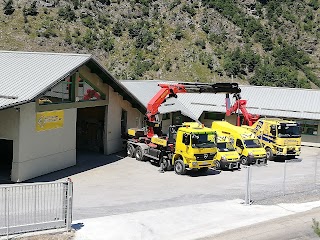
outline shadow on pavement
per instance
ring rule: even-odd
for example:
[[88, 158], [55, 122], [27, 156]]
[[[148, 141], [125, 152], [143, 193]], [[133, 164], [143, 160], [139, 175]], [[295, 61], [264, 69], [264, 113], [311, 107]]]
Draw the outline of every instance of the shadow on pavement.
[[208, 169], [209, 170], [205, 172], [201, 172], [196, 170], [192, 171], [188, 171], [187, 176], [192, 177], [199, 177], [208, 176], [217, 175], [221, 173], [221, 171], [220, 170]]
[[118, 161], [126, 157], [126, 153], [125, 152], [121, 152], [110, 155], [105, 155], [101, 153], [92, 152], [78, 151], [77, 152], [77, 164], [74, 166], [60, 170], [44, 175], [25, 181], [25, 183], [44, 182], [54, 181], [69, 177], [72, 175], [90, 170], [92, 169]]

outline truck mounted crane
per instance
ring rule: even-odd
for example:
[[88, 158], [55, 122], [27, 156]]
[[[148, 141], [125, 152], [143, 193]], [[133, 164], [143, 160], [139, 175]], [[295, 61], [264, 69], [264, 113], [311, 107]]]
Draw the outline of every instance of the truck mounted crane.
[[226, 94], [226, 115], [229, 116], [233, 113], [237, 113], [237, 126], [241, 125], [240, 119], [240, 115], [239, 110], [243, 115], [243, 123], [242, 127], [247, 129], [254, 133], [260, 140], [267, 153], [267, 160], [272, 160], [276, 157], [280, 157], [293, 158], [300, 155], [301, 151], [301, 142], [300, 127], [298, 123], [294, 121], [286, 120], [278, 118], [262, 118], [258, 115], [251, 114], [247, 111], [246, 106], [247, 101], [241, 98], [240, 93], [235, 93], [234, 96], [236, 100], [234, 104], [230, 107], [230, 101], [229, 94]]
[[171, 170], [173, 166], [175, 171], [178, 175], [185, 174], [187, 169], [197, 169], [204, 172], [209, 168], [214, 166], [214, 156], [216, 153], [216, 134], [213, 129], [205, 127], [200, 123], [197, 125], [169, 126], [169, 135], [163, 136], [161, 132], [161, 122], [158, 115], [160, 105], [165, 102], [167, 98], [177, 97], [179, 93], [195, 92], [202, 93], [239, 93], [240, 91], [237, 83], [217, 83], [213, 84], [195, 83], [179, 83], [175, 84], [159, 84], [160, 90], [156, 94], [149, 102], [147, 106], [147, 110], [145, 117], [147, 128], [139, 129], [128, 129], [127, 153], [129, 157], [134, 157], [140, 161], [146, 160], [147, 158], [156, 163], [161, 164], [165, 170]]

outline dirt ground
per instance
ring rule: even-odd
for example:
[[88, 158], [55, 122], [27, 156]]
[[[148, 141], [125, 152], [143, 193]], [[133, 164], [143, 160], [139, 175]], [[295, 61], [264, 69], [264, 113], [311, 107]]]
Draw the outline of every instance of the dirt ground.
[[66, 232], [62, 233], [56, 233], [40, 235], [33, 236], [21, 237], [12, 238], [10, 239], [25, 240], [73, 240], [74, 238], [74, 233], [72, 232]]

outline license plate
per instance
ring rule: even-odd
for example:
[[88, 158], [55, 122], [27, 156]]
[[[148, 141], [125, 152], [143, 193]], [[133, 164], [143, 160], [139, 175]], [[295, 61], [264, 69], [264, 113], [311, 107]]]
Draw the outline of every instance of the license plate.
[[203, 162], [202, 160], [201, 165], [208, 165], [208, 162], [204, 161]]

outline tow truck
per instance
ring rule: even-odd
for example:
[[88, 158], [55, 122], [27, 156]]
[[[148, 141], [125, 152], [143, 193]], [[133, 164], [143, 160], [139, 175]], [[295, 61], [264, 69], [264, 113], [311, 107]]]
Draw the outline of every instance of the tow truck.
[[[247, 101], [241, 98], [240, 93], [234, 93], [235, 102], [231, 107], [230, 101], [229, 94], [226, 94], [226, 115], [229, 116], [233, 113], [237, 113], [237, 126], [241, 126], [249, 130], [255, 134], [260, 140], [262, 144], [266, 151], [267, 160], [272, 160], [276, 157], [294, 158], [295, 156], [299, 156], [301, 152], [301, 142], [300, 127], [298, 123], [294, 121], [277, 118], [262, 118], [258, 115], [251, 114], [247, 111], [246, 106]], [[241, 125], [240, 120], [240, 115], [239, 110], [243, 115], [243, 125]]]
[[179, 83], [175, 84], [158, 84], [160, 90], [156, 94], [149, 102], [147, 106], [147, 111], [145, 115], [146, 127], [141, 129], [132, 128], [128, 129], [127, 154], [130, 157], [135, 157], [137, 160], [142, 161], [149, 159], [158, 165], [162, 164], [163, 170], [171, 170], [173, 167], [176, 174], [181, 175], [185, 174], [188, 169], [197, 169], [198, 171], [205, 172], [210, 168], [215, 166], [214, 157], [216, 153], [216, 133], [213, 129], [205, 127], [195, 118], [199, 125], [173, 125], [169, 126], [169, 131], [168, 135], [163, 135], [161, 129], [161, 122], [159, 116], [159, 106], [168, 99], [173, 97], [177, 99], [179, 93], [193, 92], [204, 93], [236, 93], [240, 91], [237, 83], [217, 83], [213, 84], [195, 83]]

